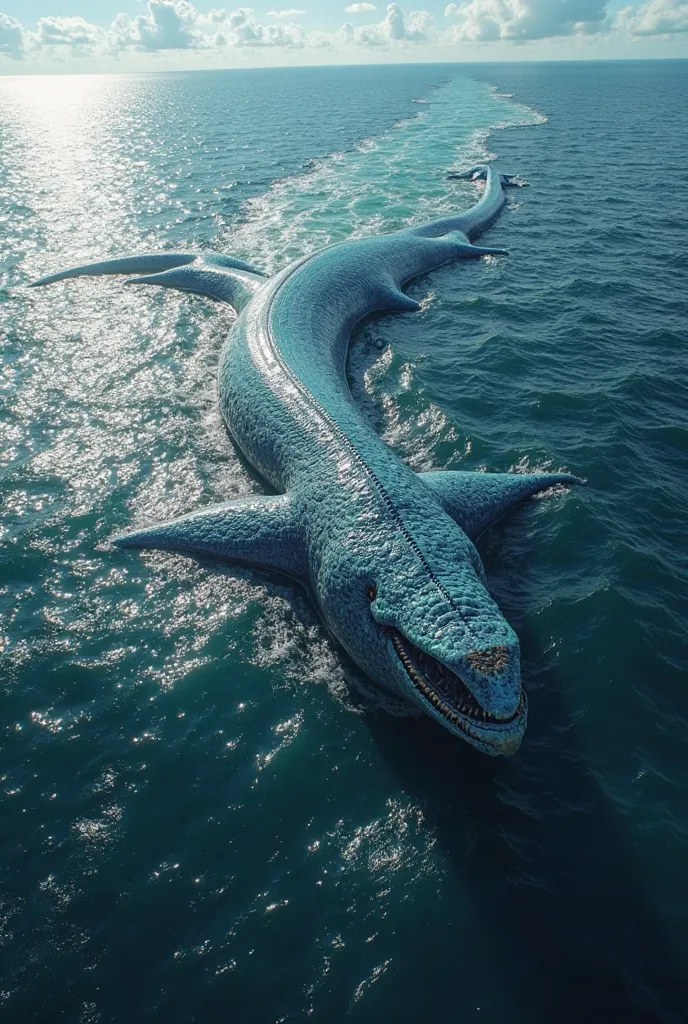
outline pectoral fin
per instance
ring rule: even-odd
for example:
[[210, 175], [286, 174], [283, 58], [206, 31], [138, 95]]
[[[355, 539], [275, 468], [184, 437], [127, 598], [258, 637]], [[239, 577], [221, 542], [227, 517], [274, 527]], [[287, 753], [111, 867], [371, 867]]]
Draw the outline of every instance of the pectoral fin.
[[566, 473], [540, 474], [492, 473], [452, 471], [436, 471], [420, 474], [420, 478], [449, 515], [453, 518], [473, 540], [497, 519], [515, 505], [538, 493], [558, 485], [568, 486], [584, 483], [580, 478]]
[[251, 496], [189, 514], [164, 524], [144, 529], [113, 539], [118, 547], [171, 550], [192, 555], [210, 556], [281, 573], [300, 579], [305, 576], [305, 555], [300, 533], [294, 518], [291, 501], [287, 495], [271, 496]]

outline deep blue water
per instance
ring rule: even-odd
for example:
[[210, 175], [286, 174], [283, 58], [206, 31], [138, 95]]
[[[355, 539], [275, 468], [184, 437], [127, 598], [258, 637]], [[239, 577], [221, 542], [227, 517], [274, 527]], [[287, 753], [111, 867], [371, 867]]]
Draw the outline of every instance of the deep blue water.
[[[0, 471], [3, 503], [0, 596], [2, 716], [0, 842], [0, 1005], [11, 1022], [359, 1021], [674, 1022], [688, 1019], [688, 691], [686, 677], [688, 403], [686, 229], [688, 62], [280, 70], [158, 76], [0, 79]], [[103, 280], [70, 282], [32, 293], [25, 285], [40, 274], [87, 259], [164, 247], [210, 248], [235, 253], [270, 270], [329, 241], [420, 221], [475, 200], [476, 186], [446, 183], [445, 172], [487, 156], [528, 180], [487, 236], [511, 256], [445, 268], [410, 289], [425, 302], [419, 314], [378, 318], [356, 332], [350, 363], [352, 388], [389, 444], [414, 467], [565, 467], [589, 479], [585, 490], [536, 502], [497, 525], [480, 545], [491, 586], [521, 640], [531, 719], [518, 755], [492, 762], [427, 721], [386, 706], [327, 637], [304, 596], [273, 580], [168, 555], [124, 553], [108, 545], [115, 533], [261, 487], [228, 442], [217, 413], [213, 374], [232, 315], [200, 299]]]

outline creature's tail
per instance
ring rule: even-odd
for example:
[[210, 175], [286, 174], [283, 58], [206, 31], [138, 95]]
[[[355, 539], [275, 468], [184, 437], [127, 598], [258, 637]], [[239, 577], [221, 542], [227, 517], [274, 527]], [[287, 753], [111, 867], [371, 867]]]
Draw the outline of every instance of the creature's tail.
[[239, 312], [267, 278], [263, 273], [243, 261], [233, 257], [221, 255], [199, 256], [193, 253], [162, 253], [127, 257], [78, 266], [40, 279], [32, 283], [32, 287], [46, 285], [69, 278], [94, 275], [123, 274], [145, 275], [129, 279], [126, 284], [154, 284], [203, 295], [229, 303]]
[[410, 234], [428, 238], [439, 237], [453, 231], [460, 232], [470, 241], [487, 229], [494, 220], [506, 202], [505, 188], [521, 184], [515, 175], [501, 174], [488, 165], [476, 165], [465, 171], [459, 172], [449, 172], [448, 178], [471, 180], [486, 179], [486, 187], [480, 200], [471, 208], [459, 214], [441, 218], [416, 228], [409, 229]]
[[[484, 164], [479, 164], [467, 169], [463, 171], [449, 171], [446, 177], [451, 180], [486, 180], [490, 169], [488, 165]], [[511, 174], [499, 173], [499, 181], [502, 188], [511, 187], [521, 187], [526, 185], [527, 183], [516, 175]]]

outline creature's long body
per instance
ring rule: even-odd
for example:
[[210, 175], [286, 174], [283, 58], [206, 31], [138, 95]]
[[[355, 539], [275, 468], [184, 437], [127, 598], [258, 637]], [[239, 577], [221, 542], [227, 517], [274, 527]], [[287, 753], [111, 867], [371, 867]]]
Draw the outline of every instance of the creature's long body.
[[375, 310], [414, 310], [419, 305], [401, 291], [405, 283], [458, 257], [503, 252], [475, 247], [470, 241], [490, 224], [503, 205], [509, 179], [481, 166], [467, 173], [488, 178], [481, 202], [466, 213], [395, 233], [335, 245], [292, 263], [270, 280], [238, 260], [227, 257], [199, 258], [178, 254], [134, 258], [77, 268], [37, 283], [85, 273], [158, 272], [133, 281], [167, 285], [228, 301], [241, 312], [222, 353], [219, 377], [220, 402], [227, 426], [246, 457], [280, 494], [274, 497], [253, 497], [186, 516], [180, 520], [122, 537], [119, 544], [210, 554], [287, 573], [307, 586], [327, 625], [367, 674], [382, 685], [403, 693], [444, 725], [488, 753], [510, 753], [518, 746], [525, 726], [526, 704], [520, 684], [518, 641], [487, 592], [483, 568], [472, 539], [511, 505], [553, 484], [574, 482], [570, 475], [438, 473], [416, 475], [382, 443], [351, 398], [345, 370], [347, 348], [353, 325]]

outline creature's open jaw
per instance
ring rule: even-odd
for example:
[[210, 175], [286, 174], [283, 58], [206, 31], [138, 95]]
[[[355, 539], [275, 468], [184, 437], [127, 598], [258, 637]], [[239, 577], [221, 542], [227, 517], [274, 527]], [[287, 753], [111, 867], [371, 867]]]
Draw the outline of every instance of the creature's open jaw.
[[386, 631], [399, 658], [415, 689], [447, 722], [464, 733], [473, 741], [483, 745], [489, 744], [491, 733], [497, 742], [505, 734], [521, 733], [520, 723], [525, 724], [526, 702], [525, 693], [521, 691], [518, 707], [510, 718], [496, 718], [481, 706], [461, 679], [440, 662], [418, 648], [396, 629], [389, 627]]

